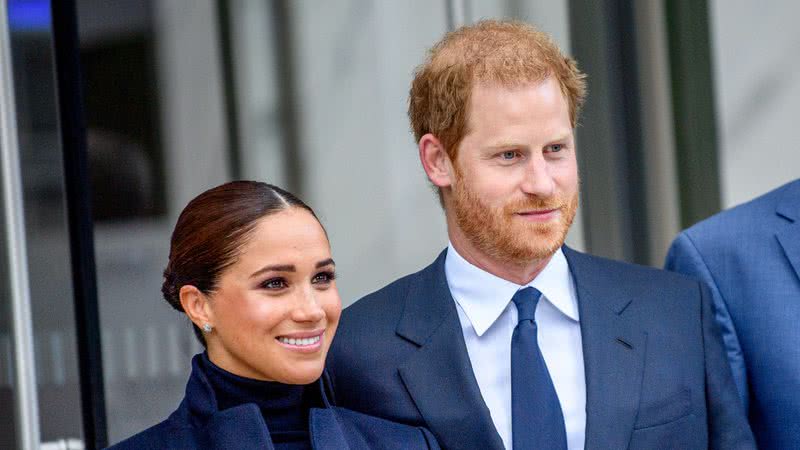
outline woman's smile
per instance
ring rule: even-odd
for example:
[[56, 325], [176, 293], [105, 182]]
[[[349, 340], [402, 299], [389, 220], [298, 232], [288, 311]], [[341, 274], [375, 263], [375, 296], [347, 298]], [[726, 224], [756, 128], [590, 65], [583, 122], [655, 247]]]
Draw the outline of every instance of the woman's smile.
[[288, 334], [276, 337], [276, 340], [285, 348], [291, 351], [295, 351], [305, 353], [311, 353], [319, 351], [322, 347], [325, 338], [323, 338], [325, 330], [321, 328], [321, 330], [298, 332]]

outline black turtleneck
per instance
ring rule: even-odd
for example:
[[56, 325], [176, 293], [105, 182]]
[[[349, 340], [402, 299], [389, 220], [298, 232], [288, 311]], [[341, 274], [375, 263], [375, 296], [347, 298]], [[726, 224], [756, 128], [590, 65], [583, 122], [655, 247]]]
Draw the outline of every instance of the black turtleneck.
[[204, 351], [200, 365], [214, 391], [219, 410], [224, 410], [244, 404], [252, 403], [258, 406], [264, 419], [276, 450], [310, 450], [311, 446], [308, 432], [309, 426], [308, 418], [310, 407], [321, 407], [321, 400], [316, 383], [307, 386], [257, 380], [241, 377], [224, 370], [212, 363]]

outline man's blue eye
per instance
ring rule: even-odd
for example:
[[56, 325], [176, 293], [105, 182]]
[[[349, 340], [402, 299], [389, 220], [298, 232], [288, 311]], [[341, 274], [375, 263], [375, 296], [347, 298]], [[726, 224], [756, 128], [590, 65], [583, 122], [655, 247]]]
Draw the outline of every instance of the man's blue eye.
[[564, 147], [564, 145], [562, 144], [554, 144], [550, 146], [550, 151], [553, 152], [557, 152], [561, 151]]
[[514, 159], [516, 156], [516, 152], [514, 151], [505, 151], [507, 152], [503, 152], [501, 156], [502, 156], [503, 159], [510, 160]]

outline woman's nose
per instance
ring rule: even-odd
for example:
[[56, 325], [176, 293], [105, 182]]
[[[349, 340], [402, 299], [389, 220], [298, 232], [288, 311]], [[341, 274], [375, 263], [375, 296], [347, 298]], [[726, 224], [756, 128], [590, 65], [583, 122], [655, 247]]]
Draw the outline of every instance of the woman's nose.
[[316, 322], [321, 320], [326, 315], [318, 300], [312, 289], [310, 292], [304, 292], [298, 302], [295, 306], [293, 312], [293, 319], [299, 322]]

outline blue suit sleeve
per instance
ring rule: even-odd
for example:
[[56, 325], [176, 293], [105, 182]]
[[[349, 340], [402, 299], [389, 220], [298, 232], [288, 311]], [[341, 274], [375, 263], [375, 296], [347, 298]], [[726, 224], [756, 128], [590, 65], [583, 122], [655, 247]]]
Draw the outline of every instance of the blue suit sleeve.
[[441, 448], [432, 433], [425, 428], [420, 428], [424, 438], [428, 446], [429, 450], [440, 450]]
[[700, 280], [707, 286], [710, 292], [716, 321], [719, 327], [734, 380], [746, 412], [749, 408], [748, 385], [746, 368], [743, 354], [735, 327], [730, 315], [725, 301], [709, 269], [705, 263], [702, 256], [689, 236], [684, 231], [676, 238], [671, 247], [666, 258], [665, 269], [687, 275]]
[[715, 319], [709, 289], [701, 282], [697, 283], [700, 293], [706, 380], [706, 398], [709, 441], [709, 449], [720, 450], [735, 450], [756, 449], [754, 437], [748, 424], [744, 409], [737, 394], [735, 385], [726, 359], [725, 350], [720, 336], [718, 324]]

